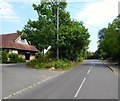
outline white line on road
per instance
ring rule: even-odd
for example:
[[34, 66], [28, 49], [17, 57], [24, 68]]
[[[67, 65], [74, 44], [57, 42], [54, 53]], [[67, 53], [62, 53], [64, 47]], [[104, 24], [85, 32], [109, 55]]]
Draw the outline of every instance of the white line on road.
[[78, 97], [77, 96], [83, 85], [86, 79], [85, 77], [78, 89], [75, 95], [74, 96], [74, 97]]
[[[31, 88], [41, 84], [42, 83], [53, 78], [57, 77], [59, 74], [55, 75], [51, 77], [48, 77], [45, 79], [41, 81], [31, 85], [32, 86], [28, 86], [28, 87], [21, 90], [17, 92], [15, 92], [6, 97], [2, 98], [4, 99], [8, 99], [11, 98], [11, 97], [16, 95], [19, 94], [20, 94], [29, 89], [31, 89]], [[61, 72], [61, 74], [62, 74], [62, 73]]]
[[89, 69], [87, 73], [88, 75], [90, 73], [91, 69]]

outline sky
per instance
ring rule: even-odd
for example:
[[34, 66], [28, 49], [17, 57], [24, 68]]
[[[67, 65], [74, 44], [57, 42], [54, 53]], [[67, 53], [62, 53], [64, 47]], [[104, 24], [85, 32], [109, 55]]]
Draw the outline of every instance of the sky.
[[[98, 35], [98, 31], [103, 28], [108, 26], [108, 24], [112, 22], [116, 17], [118, 14], [118, 3], [120, 0], [67, 0], [68, 5], [66, 10], [70, 13], [72, 19], [79, 21], [83, 21], [84, 25], [88, 30], [90, 34], [90, 39], [91, 41], [89, 47], [89, 51], [94, 52], [97, 50]], [[0, 0], [0, 34], [4, 34], [13, 33], [17, 31], [18, 30], [22, 30], [25, 24], [27, 23], [28, 19], [35, 20], [37, 20], [37, 15], [36, 11], [33, 10], [32, 5], [33, 3], [38, 4], [40, 3], [40, 0]]]

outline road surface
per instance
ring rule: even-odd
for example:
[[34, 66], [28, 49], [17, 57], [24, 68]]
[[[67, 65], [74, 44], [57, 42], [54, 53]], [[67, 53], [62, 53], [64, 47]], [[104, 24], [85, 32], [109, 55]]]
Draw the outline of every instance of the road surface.
[[3, 98], [12, 94], [16, 92], [20, 91], [25, 88], [27, 88], [27, 87], [32, 85], [36, 83], [36, 82], [40, 82], [48, 78], [52, 77], [56, 75], [58, 75], [62, 72], [53, 71], [45, 70], [41, 70], [33, 69], [29, 67], [26, 66], [26, 63], [20, 63], [16, 64], [3, 64], [1, 65], [0, 63], [1, 68], [0, 66], [0, 69], [2, 73], [2, 98]]
[[104, 65], [101, 61], [102, 60], [86, 60], [80, 65], [54, 78], [48, 80], [22, 92], [10, 97], [9, 99], [118, 99], [118, 76], [115, 74]]

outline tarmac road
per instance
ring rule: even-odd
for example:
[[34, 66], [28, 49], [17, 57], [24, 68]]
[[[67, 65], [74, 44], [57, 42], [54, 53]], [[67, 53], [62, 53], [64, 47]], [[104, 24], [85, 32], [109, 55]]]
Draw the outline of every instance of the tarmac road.
[[108, 67], [101, 62], [101, 60], [85, 60], [82, 64], [54, 78], [47, 80], [44, 82], [37, 85], [26, 90], [21, 93], [16, 94], [8, 99], [118, 99], [118, 76], [111, 71]]
[[54, 76], [57, 75], [61, 74], [61, 72], [46, 70], [41, 70], [33, 69], [29, 67], [26, 66], [26, 63], [21, 63], [17, 64], [1, 64], [0, 70], [2, 71], [2, 84], [1, 82], [2, 86], [2, 98], [6, 97], [14, 93], [22, 90], [38, 82], [42, 82], [42, 81]]

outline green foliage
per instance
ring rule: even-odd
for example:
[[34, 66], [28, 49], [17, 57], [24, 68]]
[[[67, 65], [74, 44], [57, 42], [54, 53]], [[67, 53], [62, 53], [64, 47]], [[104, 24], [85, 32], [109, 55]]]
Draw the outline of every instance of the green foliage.
[[9, 54], [5, 51], [1, 51], [1, 53], [0, 51], [1, 55], [0, 58], [1, 56], [0, 61], [2, 59], [1, 63], [2, 62], [3, 63], [7, 63], [8, 55], [6, 54]]
[[48, 62], [44, 63], [43, 68], [49, 69], [53, 67], [54, 67], [55, 63], [54, 61], [50, 61], [52, 62]]
[[93, 53], [89, 52], [87, 52], [87, 59], [91, 59], [93, 57]]
[[70, 62], [62, 60], [59, 60], [55, 62], [54, 66], [56, 69], [60, 69], [61, 68], [62, 69], [68, 67], [72, 66], [71, 65]]
[[18, 54], [12, 53], [9, 54], [7, 51], [0, 50], [0, 57], [1, 63], [12, 63], [25, 62], [25, 58], [24, 60], [23, 58], [18, 56]]
[[12, 53], [11, 52], [8, 56], [10, 60], [11, 63], [17, 63], [19, 59], [18, 54]]
[[27, 63], [27, 65], [33, 68], [39, 69], [42, 68], [42, 63], [36, 59], [32, 60], [31, 61]]
[[83, 26], [82, 22], [72, 21], [71, 20], [70, 26], [64, 29], [65, 28], [61, 29], [60, 40], [61, 38], [60, 42], [61, 40], [60, 45], [60, 54], [61, 58], [66, 58], [72, 60], [76, 60], [81, 57], [84, 57], [85, 54], [84, 54], [88, 47], [89, 42], [88, 38], [89, 38], [88, 30]]
[[[83, 58], [87, 57], [85, 55], [87, 48], [88, 50], [89, 39], [88, 39], [90, 36], [87, 29], [84, 27], [82, 22], [71, 20], [69, 12], [66, 11], [67, 3], [65, 2], [60, 2], [59, 5], [55, 4], [57, 3], [53, 1], [54, 2], [40, 2], [42, 3], [38, 5], [34, 4], [33, 5], [34, 10], [37, 11], [38, 16], [38, 20], [34, 21], [30, 20], [30, 19], [24, 27], [22, 31], [17, 31], [22, 34], [22, 38], [26, 38], [31, 44], [35, 46], [41, 51], [48, 48], [48, 46], [50, 46], [52, 47], [51, 52], [54, 58], [55, 55], [56, 57], [56, 50], [58, 46], [60, 50], [60, 58], [66, 58], [70, 60], [79, 60], [79, 58], [83, 57]], [[56, 38], [57, 34], [57, 28], [56, 30], [57, 22], [56, 18], [57, 10], [57, 6], [60, 6], [59, 7], [59, 39], [58, 42]], [[37, 60], [41, 60], [43, 59], [39, 59]]]
[[35, 55], [36, 59], [42, 62], [44, 61], [44, 54], [40, 53], [42, 52], [37, 52]]
[[14, 53], [10, 53], [9, 55], [8, 53], [9, 61], [10, 63], [14, 63], [25, 62], [25, 58], [24, 60], [23, 58], [18, 56], [18, 54]]
[[102, 29], [99, 33], [99, 40], [100, 38], [99, 42], [99, 46], [98, 53], [99, 51], [99, 56], [105, 59], [108, 59], [106, 58], [113, 60], [118, 60], [119, 62], [120, 58], [120, 16], [118, 16], [112, 23], [108, 25], [108, 28], [106, 28]]
[[25, 59], [21, 57], [19, 57], [18, 60], [18, 62], [25, 62]]
[[0, 63], [2, 63], [2, 51], [0, 49]]
[[46, 62], [39, 62], [41, 61], [34, 59], [36, 60], [32, 60], [28, 63], [26, 64], [29, 66], [36, 69], [49, 69], [53, 67], [57, 70], [64, 70], [70, 68], [72, 65], [70, 61], [66, 60], [61, 60], [63, 59], [56, 61], [58, 60], [54, 60]]
[[100, 57], [98, 51], [94, 52], [87, 52], [87, 59], [99, 59]]

